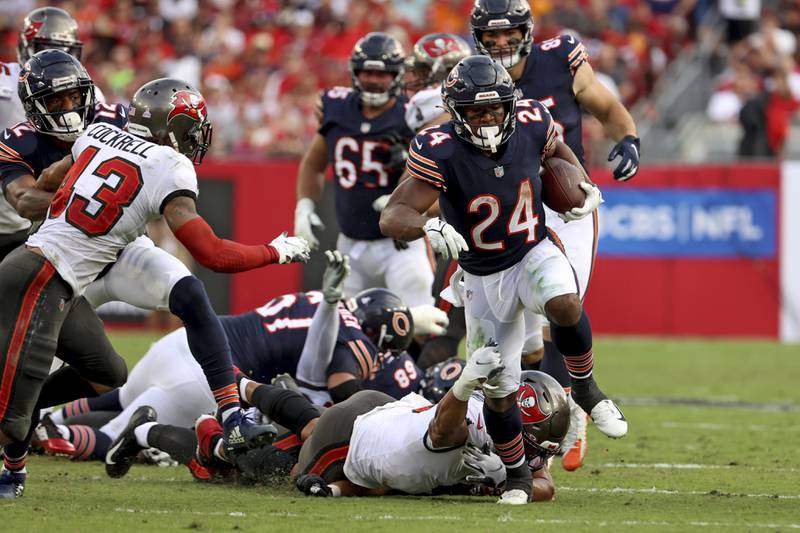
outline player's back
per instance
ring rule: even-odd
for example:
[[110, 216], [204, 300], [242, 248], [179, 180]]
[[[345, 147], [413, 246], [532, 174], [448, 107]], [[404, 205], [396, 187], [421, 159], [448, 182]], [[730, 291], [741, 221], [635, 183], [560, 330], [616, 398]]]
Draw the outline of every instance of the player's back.
[[75, 294], [81, 294], [86, 286], [96, 278], [108, 264], [113, 263], [126, 245], [144, 233], [148, 222], [160, 217], [169, 200], [182, 195], [197, 198], [196, 174], [190, 160], [168, 146], [157, 145], [127, 132], [112, 124], [93, 123], [72, 147], [74, 163], [52, 201], [47, 217], [38, 232], [29, 238], [28, 245], [40, 248], [66, 282], [71, 285]]
[[26, 120], [24, 109], [18, 96], [18, 81], [21, 68], [18, 63], [4, 63], [0, 62], [0, 129], [8, 128], [18, 123]]
[[573, 91], [574, 72], [589, 59], [584, 45], [572, 35], [562, 35], [534, 45], [526, 61], [522, 77], [514, 83], [522, 92], [523, 98], [538, 100], [547, 107], [553, 117], [559, 136], [573, 151], [585, 167], [582, 139], [582, 113]]
[[[368, 488], [386, 487], [414, 494], [428, 493], [438, 486], [453, 485], [463, 481], [464, 473], [460, 466], [462, 445], [438, 449], [431, 448], [427, 429], [438, 408], [413, 392], [400, 400], [378, 407], [367, 413], [358, 417], [354, 426], [344, 470], [349, 481]], [[478, 394], [469, 399], [467, 416], [468, 432], [467, 440], [480, 448], [490, 442], [482, 418], [483, 399]]]

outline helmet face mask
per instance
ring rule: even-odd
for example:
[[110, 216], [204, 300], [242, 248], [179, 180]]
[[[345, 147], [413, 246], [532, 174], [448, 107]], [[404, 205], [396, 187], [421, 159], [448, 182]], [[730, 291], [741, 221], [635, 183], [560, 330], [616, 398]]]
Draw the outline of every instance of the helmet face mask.
[[132, 99], [129, 108], [129, 118], [128, 131], [133, 134], [163, 145], [168, 145], [187, 157], [196, 165], [200, 164], [211, 144], [213, 129], [208, 119], [206, 102], [199, 92], [182, 80], [167, 78], [161, 78], [147, 83], [137, 90]]
[[[405, 57], [402, 47], [397, 39], [384, 32], [371, 32], [357, 42], [352, 51], [349, 66], [353, 88], [359, 93], [362, 103], [369, 107], [380, 107], [389, 102], [392, 97], [399, 95], [401, 91]], [[364, 71], [390, 72], [393, 76], [388, 87], [381, 87], [374, 83], [362, 83], [359, 74]]]
[[[533, 41], [533, 23], [530, 7], [526, 0], [477, 0], [473, 8], [470, 18], [470, 28], [478, 53], [492, 57], [506, 68], [510, 68], [519, 63], [522, 58], [530, 53]], [[490, 41], [484, 45], [484, 32], [518, 29], [521, 36], [509, 40], [507, 46], [499, 47], [493, 47]]]
[[24, 64], [35, 54], [46, 49], [57, 49], [69, 54], [77, 59], [81, 57], [83, 43], [78, 38], [78, 25], [76, 20], [63, 9], [52, 7], [43, 7], [32, 11], [25, 17], [22, 30], [19, 35], [17, 51], [20, 64]]
[[[64, 142], [74, 142], [91, 122], [94, 117], [95, 98], [94, 93], [94, 84], [85, 69], [76, 58], [60, 50], [48, 49], [36, 54], [23, 65], [18, 86], [18, 93], [27, 117], [36, 130], [41, 133], [53, 136]], [[59, 106], [52, 106], [53, 99], [63, 97], [65, 92], [77, 91], [77, 104], [70, 109], [63, 109]]]
[[[460, 61], [451, 71], [443, 85], [442, 96], [445, 106], [451, 117], [455, 131], [460, 137], [482, 150], [496, 153], [500, 145], [506, 142], [514, 132], [516, 120], [516, 103], [518, 95], [510, 76], [505, 69], [489, 57], [483, 56], [470, 56]], [[465, 111], [470, 108], [484, 107], [502, 103], [505, 113], [501, 124], [469, 125]]]
[[521, 383], [517, 395], [517, 402], [522, 415], [523, 427], [522, 435], [528, 459], [532, 460], [535, 456], [546, 457], [557, 453], [569, 427], [569, 417], [570, 411], [565, 392], [555, 379], [548, 375], [538, 371], [524, 371], [521, 376]]
[[413, 321], [409, 309], [396, 294], [386, 289], [375, 288], [362, 291], [346, 302], [346, 306], [358, 320], [364, 332], [381, 352], [391, 352], [396, 355], [406, 350], [413, 339]]

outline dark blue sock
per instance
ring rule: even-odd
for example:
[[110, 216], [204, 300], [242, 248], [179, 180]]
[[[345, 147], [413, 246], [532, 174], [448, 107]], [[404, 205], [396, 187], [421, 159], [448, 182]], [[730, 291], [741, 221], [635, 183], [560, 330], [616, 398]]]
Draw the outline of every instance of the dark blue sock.
[[87, 400], [88, 412], [93, 411], [122, 411], [123, 409], [119, 399], [120, 389], [118, 388], [93, 398], [88, 398]]
[[229, 412], [234, 408], [239, 409], [239, 401], [228, 342], [220, 322], [211, 305], [202, 283], [195, 276], [188, 276], [177, 282], [170, 294], [169, 303], [170, 311], [184, 321], [189, 347], [193, 355], [202, 368], [221, 413]]
[[567, 391], [571, 386], [571, 380], [565, 364], [564, 358], [551, 341], [544, 341], [544, 356], [540, 365], [540, 370], [556, 379], [561, 386]]
[[483, 410], [487, 431], [492, 438], [497, 453], [505, 465], [507, 469], [512, 469], [523, 465], [525, 461], [524, 444], [522, 440], [522, 422], [521, 413], [516, 401], [511, 408], [501, 413], [491, 410], [485, 402]]
[[591, 377], [593, 366], [592, 341], [592, 333], [590, 324], [587, 314], [583, 311], [579, 320], [574, 326], [560, 326], [551, 324], [551, 337], [556, 348], [563, 354], [566, 367], [573, 380], [586, 379]]

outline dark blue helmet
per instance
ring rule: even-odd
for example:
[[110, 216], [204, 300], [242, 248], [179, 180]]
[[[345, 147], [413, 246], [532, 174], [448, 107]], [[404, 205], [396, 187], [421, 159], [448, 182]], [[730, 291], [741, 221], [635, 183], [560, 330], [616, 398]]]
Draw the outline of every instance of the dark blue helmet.
[[[359, 93], [362, 101], [366, 105], [376, 107], [381, 106], [388, 102], [391, 97], [399, 95], [402, 88], [402, 79], [404, 72], [405, 53], [399, 41], [387, 33], [381, 32], [371, 32], [357, 41], [352, 51], [349, 66], [353, 88]], [[392, 83], [388, 88], [380, 87], [366, 87], [359, 81], [357, 74], [363, 70], [390, 72], [395, 75]]]
[[456, 357], [452, 357], [427, 369], [420, 384], [421, 394], [427, 399], [433, 403], [438, 403], [446, 394], [450, 390], [461, 373], [466, 363], [463, 359]]
[[358, 320], [364, 333], [370, 338], [380, 352], [391, 352], [397, 354], [407, 349], [413, 339], [413, 320], [409, 309], [396, 294], [386, 289], [374, 288], [362, 291], [347, 301], [347, 307]]
[[[442, 96], [446, 109], [450, 114], [456, 132], [460, 137], [483, 150], [497, 151], [498, 146], [506, 142], [514, 131], [516, 119], [516, 105], [518, 94], [513, 81], [505, 68], [489, 57], [485, 56], [471, 56], [463, 59], [453, 68], [442, 86]], [[505, 116], [502, 125], [474, 127], [468, 125], [463, 113], [465, 107], [493, 104], [502, 103], [505, 110]]]
[[[54, 136], [66, 142], [74, 142], [77, 138], [93, 120], [95, 103], [94, 84], [83, 65], [73, 56], [61, 50], [49, 49], [37, 53], [27, 61], [21, 69], [18, 87], [18, 93], [27, 117], [36, 130], [42, 133]], [[47, 103], [49, 98], [59, 93], [78, 89], [80, 93], [80, 104], [72, 110], [48, 110]]]
[[[519, 62], [522, 57], [529, 54], [533, 43], [533, 22], [530, 7], [526, 0], [476, 0], [470, 18], [470, 27], [478, 54], [490, 55], [500, 62], [503, 67], [510, 68]], [[482, 41], [483, 32], [490, 30], [519, 28], [522, 33], [521, 41], [512, 43], [510, 47], [500, 48], [485, 45]]]

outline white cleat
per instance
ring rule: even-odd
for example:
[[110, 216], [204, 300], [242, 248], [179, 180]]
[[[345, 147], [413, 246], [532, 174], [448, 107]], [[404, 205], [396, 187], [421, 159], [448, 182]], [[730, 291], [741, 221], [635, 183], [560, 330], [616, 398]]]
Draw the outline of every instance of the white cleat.
[[590, 415], [597, 428], [605, 435], [612, 438], [620, 438], [626, 435], [628, 430], [628, 424], [623, 414], [613, 401], [609, 399], [604, 399], [596, 404], [591, 410]]
[[527, 493], [523, 490], [519, 489], [504, 491], [497, 503], [503, 505], [526, 505], [529, 501], [529, 497]]

